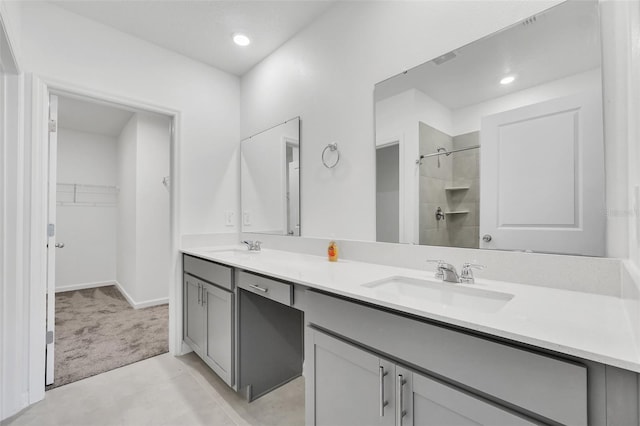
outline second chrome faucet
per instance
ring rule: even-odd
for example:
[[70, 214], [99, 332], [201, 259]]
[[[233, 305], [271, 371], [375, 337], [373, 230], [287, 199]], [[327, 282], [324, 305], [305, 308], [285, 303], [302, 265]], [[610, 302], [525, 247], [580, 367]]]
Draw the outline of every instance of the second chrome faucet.
[[261, 241], [255, 240], [257, 241], [249, 240], [245, 240], [241, 242], [247, 246], [249, 251], [261, 251]]

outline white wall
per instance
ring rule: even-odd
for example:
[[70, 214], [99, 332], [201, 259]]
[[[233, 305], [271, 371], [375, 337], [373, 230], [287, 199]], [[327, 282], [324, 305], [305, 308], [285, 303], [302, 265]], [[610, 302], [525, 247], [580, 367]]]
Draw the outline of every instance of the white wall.
[[138, 116], [136, 113], [124, 127], [118, 139], [118, 166], [117, 183], [119, 188], [117, 216], [117, 246], [116, 279], [120, 287], [124, 292], [132, 297], [135, 293], [137, 274], [137, 263], [136, 259], [137, 247], [136, 227], [137, 209], [136, 197], [137, 187], [137, 175], [136, 171], [137, 159]]
[[[244, 137], [290, 116], [300, 115], [302, 120], [301, 178], [302, 186], [302, 228], [304, 236], [336, 236], [342, 238], [375, 240], [375, 168], [373, 106], [373, 91], [375, 83], [520, 20], [544, 9], [558, 2], [338, 2], [317, 21], [313, 23], [242, 77], [241, 109], [241, 132]], [[325, 169], [320, 160], [320, 153], [327, 143], [338, 141], [341, 153], [340, 164], [333, 170]]]
[[0, 420], [13, 415], [29, 403], [29, 378], [26, 373], [29, 363], [27, 355], [32, 340], [27, 333], [33, 322], [29, 315], [28, 309], [30, 305], [28, 260], [25, 256], [28, 252], [28, 230], [25, 225], [25, 201], [30, 193], [25, 188], [25, 168], [24, 157], [27, 150], [24, 141], [24, 103], [23, 77], [16, 74], [19, 64], [9, 46], [16, 42], [14, 29], [19, 21], [18, 17], [9, 11], [4, 1], [0, 1], [0, 85], [0, 292], [1, 296], [0, 301]]
[[119, 196], [117, 234], [117, 281], [126, 298], [135, 307], [142, 307], [167, 302], [170, 279], [170, 211], [169, 194], [162, 182], [163, 177], [169, 175], [170, 161], [170, 122], [168, 117], [139, 112], [135, 114], [127, 124], [118, 139], [118, 185], [120, 189]]
[[239, 142], [239, 78], [77, 15], [46, 2], [22, 2], [21, 55], [25, 71], [115, 95], [170, 108], [181, 111], [180, 136], [180, 184], [181, 198], [178, 206], [182, 233], [187, 234], [238, 231], [237, 226], [230, 228], [224, 225], [224, 210], [238, 210], [238, 170], [237, 149]]
[[170, 272], [170, 212], [169, 193], [162, 183], [162, 178], [169, 175], [170, 163], [170, 120], [166, 117], [153, 114], [138, 113], [136, 167], [136, 264], [137, 272], [134, 301], [140, 305], [166, 302], [169, 294]]
[[633, 25], [637, 25], [637, 2], [623, 2], [604, 0], [601, 4], [601, 18], [603, 45], [603, 70], [605, 133], [606, 202], [608, 218], [606, 235], [608, 256], [624, 258], [630, 256], [630, 248], [633, 244], [631, 236], [633, 217], [629, 212], [632, 205], [629, 195], [633, 187], [630, 180], [630, 173], [634, 168], [634, 153], [638, 145], [638, 139], [631, 139], [630, 127], [638, 121], [638, 111], [631, 108], [630, 95], [638, 75], [633, 73], [632, 65], [638, 61], [637, 52], [632, 49], [637, 41], [632, 39]]
[[[112, 282], [116, 279], [116, 204], [109, 206], [101, 206], [62, 204], [58, 203], [56, 210], [57, 241], [65, 244], [64, 248], [56, 250], [56, 292], [71, 289], [78, 285]], [[117, 139], [109, 136], [76, 131], [69, 129], [59, 128], [58, 134], [57, 171], [57, 183], [117, 186]], [[58, 201], [65, 198], [58, 196]]]
[[0, 0], [0, 21], [7, 37], [2, 37], [0, 40], [9, 46], [9, 51], [6, 50], [4, 45], [0, 55], [2, 58], [2, 64], [7, 72], [16, 73], [20, 71], [20, 59], [18, 53], [20, 49], [20, 42], [21, 22], [22, 14], [21, 7], [18, 1], [14, 1]]
[[0, 395], [0, 420], [14, 414], [29, 403], [29, 378], [25, 373], [29, 367], [27, 355], [31, 342], [27, 332], [32, 324], [28, 309], [31, 303], [29, 296], [28, 249], [27, 243], [29, 236], [26, 226], [24, 204], [29, 195], [24, 186], [25, 170], [23, 160], [26, 149], [21, 135], [23, 130], [22, 97], [22, 80], [20, 76], [5, 74], [0, 66], [0, 166], [0, 295]]
[[627, 44], [628, 48], [629, 62], [627, 80], [629, 99], [628, 110], [629, 128], [629, 141], [630, 147], [628, 159], [629, 163], [629, 186], [628, 190], [629, 206], [629, 231], [630, 239], [629, 243], [630, 257], [637, 268], [640, 268], [640, 117], [640, 81], [637, 77], [640, 73], [640, 45], [637, 41], [640, 37], [640, 5], [636, 2], [629, 5], [628, 13], [630, 40], [636, 41]]
[[415, 107], [414, 114], [417, 120], [421, 121], [438, 130], [446, 134], [453, 136], [457, 135], [454, 129], [454, 118], [451, 110], [439, 103], [423, 92], [419, 90], [415, 90]]

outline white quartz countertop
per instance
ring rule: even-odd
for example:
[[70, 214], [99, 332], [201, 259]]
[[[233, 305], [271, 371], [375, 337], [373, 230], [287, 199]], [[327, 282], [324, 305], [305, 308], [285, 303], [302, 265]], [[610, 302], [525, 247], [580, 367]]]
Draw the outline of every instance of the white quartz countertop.
[[378, 289], [364, 286], [369, 283], [397, 276], [435, 281], [433, 271], [402, 268], [362, 262], [344, 260], [329, 262], [326, 257], [276, 250], [264, 249], [260, 252], [247, 252], [245, 247], [234, 246], [182, 249], [184, 253], [353, 299], [370, 303], [394, 310], [535, 346], [640, 373], [640, 356], [624, 305], [624, 300], [616, 297], [482, 279], [476, 276], [476, 284], [450, 284], [453, 285], [514, 295], [505, 305], [495, 312], [483, 312], [438, 304], [424, 298], [389, 292], [381, 293]]

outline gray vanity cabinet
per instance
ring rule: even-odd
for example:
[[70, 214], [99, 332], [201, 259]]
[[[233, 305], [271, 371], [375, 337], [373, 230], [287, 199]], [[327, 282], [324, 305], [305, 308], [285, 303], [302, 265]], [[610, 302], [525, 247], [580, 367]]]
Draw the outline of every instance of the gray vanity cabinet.
[[234, 363], [233, 358], [235, 341], [234, 336], [234, 295], [232, 291], [232, 268], [185, 255], [184, 260], [184, 278], [183, 282], [184, 312], [184, 325], [183, 336], [184, 340], [209, 366], [212, 370], [230, 386], [234, 386]]
[[307, 334], [311, 366], [314, 371], [313, 379], [308, 381], [308, 395], [313, 395], [312, 405], [308, 411], [313, 414], [306, 419], [308, 424], [319, 426], [354, 425], [416, 426], [465, 425], [530, 425], [537, 424], [479, 397], [448, 385], [380, 357], [375, 354], [314, 329], [310, 329]]
[[195, 352], [199, 354], [202, 353], [205, 340], [205, 331], [204, 310], [201, 303], [202, 295], [202, 282], [196, 278], [184, 273], [183, 284], [184, 282], [184, 305], [185, 309], [184, 328], [184, 339]]
[[[405, 384], [396, 389], [395, 394], [404, 393], [403, 403], [416, 405], [402, 408], [406, 413], [402, 424], [446, 424], [445, 419], [465, 418], [478, 424], [520, 424], [535, 420], [547, 423], [589, 425], [587, 413], [587, 368], [582, 364], [488, 339], [441, 325], [424, 321], [356, 302], [310, 290], [307, 295], [306, 319], [308, 324], [305, 354], [310, 361], [318, 350], [315, 335], [319, 330], [371, 353], [395, 361], [394, 382], [402, 374]], [[313, 381], [319, 376], [312, 370], [318, 366], [312, 360], [304, 377], [311, 378], [307, 393], [309, 399], [307, 423], [316, 425], [314, 409], [323, 407], [322, 400], [315, 400], [314, 392], [338, 392], [337, 388], [326, 391]], [[401, 370], [408, 365], [412, 370]]]
[[203, 349], [202, 358], [227, 384], [232, 385], [232, 381], [233, 331], [233, 293], [224, 290], [212, 285], [204, 283], [203, 292], [205, 335], [205, 341]]
[[459, 426], [486, 425], [530, 425], [539, 424], [518, 416], [473, 395], [451, 387], [436, 380], [401, 367], [396, 367], [394, 380], [396, 381], [398, 396], [398, 401], [402, 401], [402, 425], [455, 425]]
[[[351, 425], [357, 426], [394, 425], [393, 408], [393, 398], [389, 398], [393, 393], [392, 379], [393, 373], [389, 374], [394, 366], [374, 355], [320, 332], [314, 330], [307, 333], [307, 344], [312, 346], [311, 367], [314, 372], [314, 380], [307, 379], [306, 386], [313, 386], [314, 410], [306, 410], [315, 412], [315, 419], [307, 420], [307, 424], [320, 426]], [[382, 397], [387, 402], [382, 408]]]

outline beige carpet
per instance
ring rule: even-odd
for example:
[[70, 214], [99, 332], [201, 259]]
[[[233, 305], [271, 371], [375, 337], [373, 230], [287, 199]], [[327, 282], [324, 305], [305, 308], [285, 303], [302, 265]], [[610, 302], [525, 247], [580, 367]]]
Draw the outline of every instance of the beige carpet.
[[54, 384], [47, 386], [47, 390], [126, 365], [151, 357], [168, 352], [168, 304], [141, 309], [133, 309], [115, 286], [56, 293], [55, 354]]

